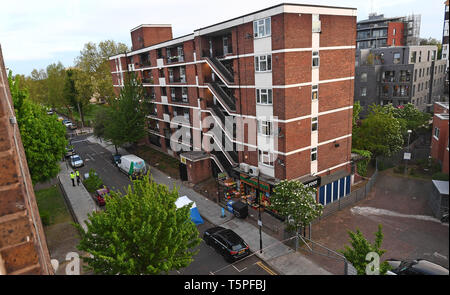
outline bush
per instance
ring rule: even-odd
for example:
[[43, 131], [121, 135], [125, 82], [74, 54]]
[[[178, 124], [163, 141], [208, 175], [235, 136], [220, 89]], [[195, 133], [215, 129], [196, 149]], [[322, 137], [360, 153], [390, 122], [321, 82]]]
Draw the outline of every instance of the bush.
[[449, 181], [449, 175], [445, 173], [439, 172], [432, 174], [432, 179], [434, 180]]
[[40, 215], [42, 223], [45, 226], [49, 226], [51, 223], [50, 213], [47, 211], [42, 211], [41, 213], [40, 211]]
[[90, 169], [88, 178], [83, 181], [85, 182], [83, 182], [87, 190], [91, 193], [100, 188], [103, 186], [103, 182], [99, 176], [95, 174], [95, 170], [94, 169]]
[[404, 165], [399, 165], [397, 166], [392, 170], [396, 173], [404, 173], [405, 167]]

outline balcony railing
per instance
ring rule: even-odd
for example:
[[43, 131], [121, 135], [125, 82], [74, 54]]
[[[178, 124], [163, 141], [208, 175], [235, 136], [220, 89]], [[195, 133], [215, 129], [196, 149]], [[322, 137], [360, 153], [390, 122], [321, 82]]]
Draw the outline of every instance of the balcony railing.
[[176, 79], [172, 76], [169, 76], [169, 82], [172, 83], [186, 83], [186, 77], [184, 76], [180, 76], [180, 77]]
[[180, 55], [178, 56], [173, 56], [167, 57], [167, 64], [170, 64], [180, 62], [184, 62], [185, 60], [184, 55]]

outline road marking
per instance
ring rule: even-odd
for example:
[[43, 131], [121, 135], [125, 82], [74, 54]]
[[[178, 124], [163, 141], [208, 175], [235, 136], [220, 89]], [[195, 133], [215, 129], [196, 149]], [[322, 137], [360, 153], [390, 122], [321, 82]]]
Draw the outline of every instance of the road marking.
[[256, 264], [263, 269], [268, 273], [271, 275], [277, 275], [277, 273], [276, 273], [268, 267], [261, 262], [262, 261], [259, 261], [254, 264]]
[[247, 269], [247, 267], [244, 268], [240, 270], [234, 265], [232, 263], [233, 268], [238, 272], [240, 273], [241, 272]]
[[433, 256], [445, 259], [446, 260], [447, 260], [449, 259], [445, 256], [437, 252], [435, 252], [434, 251]]
[[71, 140], [71, 144], [83, 142], [87, 141], [85, 138], [84, 140], [72, 141]]

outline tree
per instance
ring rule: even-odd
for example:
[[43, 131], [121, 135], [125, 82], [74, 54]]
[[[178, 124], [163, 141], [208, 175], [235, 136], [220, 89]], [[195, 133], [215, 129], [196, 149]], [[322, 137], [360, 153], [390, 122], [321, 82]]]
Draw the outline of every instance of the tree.
[[46, 181], [56, 176], [59, 171], [59, 161], [63, 158], [67, 141], [65, 137], [66, 129], [64, 125], [57, 121], [55, 116], [51, 116], [47, 115], [43, 107], [30, 99], [27, 89], [21, 88], [20, 84], [18, 79], [13, 80], [11, 70], [8, 76], [8, 80], [14, 104], [18, 124], [22, 141], [27, 159], [28, 166], [33, 183], [42, 182]]
[[421, 38], [419, 42], [419, 45], [436, 45], [438, 50], [437, 55], [437, 59], [441, 59], [442, 53], [442, 43], [438, 40], [434, 38], [430, 37], [428, 39], [424, 38]]
[[[288, 230], [296, 230], [296, 236], [298, 237], [300, 227], [306, 228], [310, 223], [321, 215], [323, 211], [323, 205], [317, 202], [315, 198], [316, 190], [315, 188], [305, 185], [297, 180], [283, 180], [278, 183], [274, 189], [270, 199], [269, 209], [274, 210], [281, 216], [285, 217], [285, 220]], [[296, 248], [298, 242], [298, 238], [296, 240]]]
[[361, 109], [362, 109], [359, 101], [355, 101], [353, 107], [353, 113], [352, 124], [353, 128], [356, 128], [358, 123], [360, 119], [360, 115]]
[[353, 138], [352, 147], [359, 150], [366, 150], [371, 152], [374, 157], [381, 156], [390, 156], [401, 149], [404, 143], [402, 131], [404, 130], [403, 122], [394, 117], [393, 112], [386, 112], [382, 106], [373, 105], [369, 107], [369, 115], [365, 119], [361, 121], [361, 125], [357, 128], [353, 129]]
[[[350, 243], [352, 247], [345, 246], [344, 250], [340, 250], [340, 251], [350, 263], [354, 266], [357, 271], [358, 275], [363, 275], [367, 274], [367, 269], [371, 261], [366, 260], [367, 255], [372, 252], [376, 253], [381, 260], [381, 256], [387, 251], [381, 249], [380, 250], [383, 238], [382, 230], [382, 226], [380, 223], [378, 226], [378, 230], [375, 234], [375, 241], [372, 245], [363, 235], [358, 228], [355, 232], [348, 231], [350, 238]], [[379, 274], [384, 275], [390, 269], [390, 265], [385, 261], [379, 265]], [[375, 269], [371, 269], [371, 271], [375, 271]]]
[[63, 100], [63, 96], [65, 76], [65, 69], [62, 63], [58, 62], [47, 66], [46, 73], [47, 77], [46, 81], [47, 89], [47, 97], [45, 101], [45, 104], [54, 108], [59, 107], [64, 105]]
[[98, 98], [110, 102], [114, 97], [114, 93], [112, 79], [110, 71], [109, 57], [120, 53], [126, 52], [128, 49], [126, 45], [122, 43], [117, 43], [111, 40], [107, 40], [99, 43], [98, 45], [92, 42], [86, 43], [82, 51], [80, 51], [80, 55], [75, 59], [75, 64], [77, 68], [88, 74], [92, 77], [92, 83], [93, 91]]
[[72, 109], [73, 107], [77, 108], [77, 97], [78, 95], [77, 90], [75, 86], [75, 73], [75, 69], [71, 68], [66, 71], [63, 90], [63, 103], [65, 107], [67, 110], [69, 116], [73, 119], [72, 113]]
[[106, 210], [89, 214], [86, 232], [79, 224], [75, 225], [81, 233], [81, 239], [77, 249], [87, 252], [91, 256], [83, 258], [89, 268], [97, 274], [161, 274], [188, 266], [192, 261], [192, 257], [197, 253], [194, 249], [201, 242], [197, 228], [190, 218], [190, 208], [187, 206], [177, 209], [175, 203], [178, 197], [177, 189], [169, 190], [167, 186], [156, 183], [147, 176], [134, 181], [128, 188], [126, 196], [112, 190], [111, 197], [105, 197]]
[[145, 136], [145, 129], [146, 115], [149, 111], [151, 104], [149, 100], [144, 95], [145, 92], [143, 86], [133, 73], [130, 73], [126, 75], [124, 86], [121, 90], [119, 98], [111, 102], [111, 110], [107, 118], [106, 126], [104, 132], [106, 139], [110, 140], [115, 145], [117, 153], [117, 146], [121, 146], [126, 143], [133, 143], [141, 139]]

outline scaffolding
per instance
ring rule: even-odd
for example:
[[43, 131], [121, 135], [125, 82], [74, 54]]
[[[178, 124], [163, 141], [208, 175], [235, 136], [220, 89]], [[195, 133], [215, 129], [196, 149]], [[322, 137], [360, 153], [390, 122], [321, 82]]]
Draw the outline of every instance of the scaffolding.
[[406, 41], [406, 45], [410, 46], [411, 45], [420, 45], [420, 33], [421, 19], [421, 15], [419, 14], [412, 14], [405, 17], [404, 22], [406, 23], [405, 36]]

